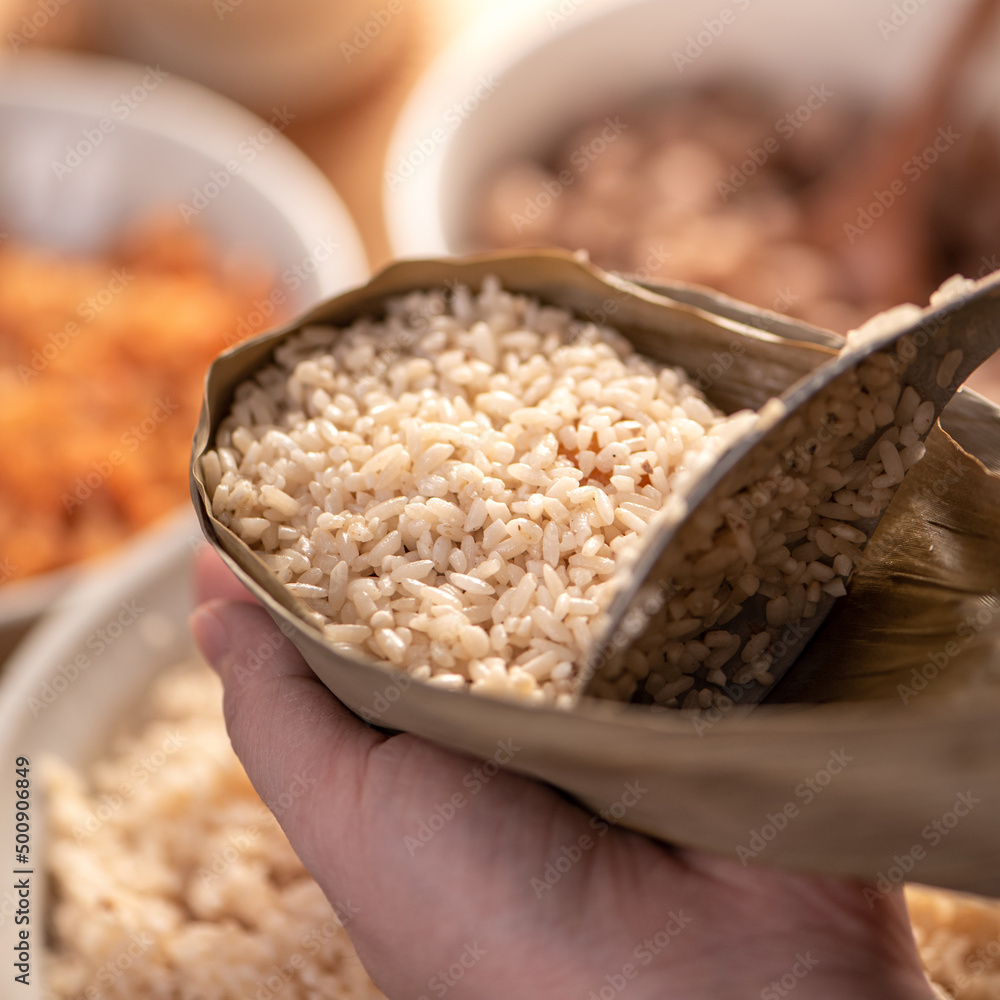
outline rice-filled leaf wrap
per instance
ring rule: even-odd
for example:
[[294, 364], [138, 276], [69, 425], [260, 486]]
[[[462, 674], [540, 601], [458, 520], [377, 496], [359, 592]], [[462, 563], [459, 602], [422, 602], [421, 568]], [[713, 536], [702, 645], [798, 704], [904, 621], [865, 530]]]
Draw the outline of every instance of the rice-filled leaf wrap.
[[[581, 698], [568, 709], [441, 690], [387, 666], [344, 657], [307, 620], [307, 610], [242, 540], [213, 515], [200, 462], [230, 406], [236, 386], [269, 362], [276, 347], [309, 324], [347, 325], [362, 315], [380, 315], [387, 297], [459, 284], [477, 287], [488, 274], [498, 276], [504, 288], [612, 325], [643, 354], [699, 377], [711, 402], [728, 413], [779, 396], [833, 356], [841, 342], [829, 334], [698, 289], [676, 286], [650, 289], [596, 268], [561, 250], [394, 263], [361, 287], [316, 307], [295, 322], [239, 346], [216, 359], [206, 379], [206, 399], [192, 455], [192, 495], [205, 535], [335, 695], [372, 725], [413, 734], [484, 759], [506, 746], [511, 770], [545, 780], [616, 823], [672, 842], [725, 853], [748, 863], [764, 863], [893, 882], [894, 856], [915, 858], [907, 879], [979, 892], [1000, 893], [1000, 687], [995, 644], [1000, 635], [1000, 568], [997, 518], [1000, 507], [1000, 410], [970, 392], [959, 393], [927, 440], [928, 456], [908, 474], [856, 569], [848, 592], [766, 702], [747, 715], [719, 710], [696, 713]], [[946, 838], [935, 834], [935, 822], [948, 824]], [[778, 829], [771, 819], [780, 812], [787, 820]]]

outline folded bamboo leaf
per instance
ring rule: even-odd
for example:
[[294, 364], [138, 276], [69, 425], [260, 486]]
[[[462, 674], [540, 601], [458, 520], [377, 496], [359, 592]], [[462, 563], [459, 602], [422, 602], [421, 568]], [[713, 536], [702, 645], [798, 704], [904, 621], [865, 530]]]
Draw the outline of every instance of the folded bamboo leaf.
[[[396, 263], [366, 285], [320, 306], [308, 316], [224, 354], [211, 368], [192, 460], [192, 493], [205, 534], [292, 640], [328, 688], [363, 718], [386, 729], [409, 731], [451, 748], [485, 758], [494, 755], [499, 741], [512, 748], [511, 769], [550, 782], [595, 811], [611, 810], [622, 825], [680, 844], [722, 852], [744, 861], [893, 881], [898, 857], [910, 857], [909, 879], [974, 891], [1000, 893], [1000, 690], [991, 680], [995, 632], [986, 626], [919, 695], [905, 704], [896, 687], [942, 638], [957, 634], [963, 616], [974, 609], [995, 608], [1000, 569], [993, 542], [1000, 497], [995, 471], [1000, 465], [1000, 409], [964, 392], [950, 404], [942, 421], [959, 445], [935, 430], [926, 472], [906, 480], [913, 497], [887, 514], [851, 592], [822, 631], [780, 689], [786, 704], [762, 705], [746, 718], [722, 709], [696, 714], [582, 698], [570, 711], [439, 690], [381, 665], [345, 659], [302, 619], [303, 608], [240, 540], [212, 516], [199, 462], [229, 406], [235, 386], [267, 361], [277, 343], [308, 322], [346, 323], [364, 313], [375, 313], [387, 296], [457, 281], [477, 286], [486, 274], [497, 274], [505, 286], [612, 323], [645, 353], [702, 377], [710, 398], [725, 409], [759, 405], [829, 359], [837, 341], [809, 328], [695, 289], [677, 288], [675, 298], [650, 292], [559, 252]], [[945, 472], [960, 478], [937, 496], [934, 477]], [[843, 640], [842, 653], [823, 654], [824, 646]], [[620, 814], [626, 785], [634, 804]], [[948, 836], [927, 836], [944, 821]], [[863, 651], [879, 640], [884, 644], [877, 654]]]
[[[690, 686], [684, 707], [707, 695], [706, 707], [718, 700], [718, 687], [741, 705], [754, 705], [768, 696], [838, 602], [820, 584], [834, 575], [827, 565], [813, 562], [820, 553], [815, 544], [801, 546], [814, 552], [799, 561], [789, 548], [806, 540], [803, 525], [810, 523], [808, 539], [844, 529], [858, 536], [847, 540], [828, 537], [824, 545], [848, 545], [856, 563], [889, 504], [888, 497], [873, 503], [874, 486], [890, 498], [903, 477], [904, 464], [896, 447], [902, 431], [909, 434], [906, 469], [925, 449], [920, 442], [963, 380], [995, 350], [1000, 338], [1000, 285], [995, 274], [976, 283], [952, 278], [934, 297], [928, 310], [906, 305], [875, 317], [843, 350], [762, 409], [757, 426], [722, 455], [679, 504], [669, 504], [652, 525], [631, 585], [620, 589], [607, 614], [605, 629], [591, 656], [584, 691], [591, 696], [618, 699], [624, 670], [636, 671], [639, 681], [633, 700], [650, 702], [660, 692], [671, 698], [676, 683]], [[676, 680], [677, 664], [687, 643], [703, 644], [708, 636], [723, 644], [720, 652], [684, 670], [689, 679]], [[757, 532], [762, 527], [765, 550], [770, 537], [778, 536], [774, 549], [791, 565], [773, 579], [784, 581], [768, 592], [761, 573], [778, 571], [760, 557]], [[859, 487], [852, 482], [843, 503], [833, 503], [844, 488], [839, 469], [861, 467]], [[803, 599], [804, 586], [787, 579], [811, 581], [811, 569], [817, 566], [817, 595]], [[722, 573], [711, 559], [719, 552], [734, 554]], [[739, 591], [738, 576], [749, 570], [754, 589]], [[807, 513], [792, 486], [815, 497]], [[834, 488], [822, 479], [827, 474], [842, 482]], [[830, 587], [844, 595], [839, 579]], [[798, 612], [786, 612], [796, 599]], [[730, 316], [735, 307], [722, 304]]]
[[994, 408], [969, 392], [962, 401], [947, 411], [941, 423], [966, 444], [967, 451], [941, 428], [928, 437], [928, 453], [903, 484], [873, 538], [851, 583], [848, 597], [839, 604], [768, 700], [772, 702], [846, 701], [888, 698], [907, 704], [919, 697], [977, 696], [984, 687], [1000, 685], [1000, 486], [996, 433], [988, 433], [996, 417]]

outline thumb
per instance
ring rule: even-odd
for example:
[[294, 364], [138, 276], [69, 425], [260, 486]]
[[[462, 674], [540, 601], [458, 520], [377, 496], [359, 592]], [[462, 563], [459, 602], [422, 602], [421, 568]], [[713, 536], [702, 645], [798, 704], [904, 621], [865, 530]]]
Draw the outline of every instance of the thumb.
[[[201, 605], [191, 617], [191, 627], [200, 650], [224, 682], [224, 714], [232, 746], [261, 798], [276, 816], [297, 853], [309, 870], [330, 873], [330, 844], [349, 844], [349, 825], [358, 812], [368, 754], [386, 739], [359, 720], [318, 680], [289, 639], [262, 607], [244, 602], [217, 600]], [[336, 885], [323, 887], [336, 892]]]

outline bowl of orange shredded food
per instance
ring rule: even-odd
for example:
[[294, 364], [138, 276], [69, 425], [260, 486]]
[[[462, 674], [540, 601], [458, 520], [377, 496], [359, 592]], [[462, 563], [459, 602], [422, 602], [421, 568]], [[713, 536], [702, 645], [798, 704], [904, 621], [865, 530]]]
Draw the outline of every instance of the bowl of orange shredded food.
[[76, 56], [24, 54], [0, 70], [0, 441], [0, 659], [13, 640], [89, 560], [103, 555], [186, 504], [188, 455], [206, 367], [219, 352], [365, 277], [364, 252], [346, 210], [319, 171], [283, 135], [295, 111], [279, 107], [267, 121], [159, 68]]

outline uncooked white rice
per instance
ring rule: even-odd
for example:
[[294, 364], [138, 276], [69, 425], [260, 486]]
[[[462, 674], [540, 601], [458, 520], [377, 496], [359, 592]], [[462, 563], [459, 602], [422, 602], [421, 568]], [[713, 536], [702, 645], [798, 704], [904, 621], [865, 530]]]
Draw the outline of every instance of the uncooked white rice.
[[416, 293], [387, 302], [385, 321], [361, 319], [345, 330], [308, 327], [277, 348], [274, 362], [241, 387], [203, 467], [214, 514], [256, 550], [273, 572], [310, 610], [310, 618], [343, 653], [389, 663], [441, 687], [570, 703], [601, 614], [624, 577], [650, 520], [757, 419], [749, 410], [728, 417], [712, 407], [681, 371], [640, 358], [619, 334], [523, 296], [506, 293], [489, 278], [477, 296], [460, 286], [450, 292]]
[[359, 963], [340, 918], [297, 858], [269, 811], [262, 804], [230, 747], [222, 717], [220, 684], [207, 667], [172, 670], [156, 682], [143, 714], [149, 720], [140, 730], [119, 736], [110, 751], [84, 775], [53, 759], [45, 767], [51, 889], [49, 924], [52, 936], [43, 972], [45, 995], [60, 1000], [242, 1000], [263, 996], [294, 1000], [377, 1000], [382, 997]]
[[[747, 485], [703, 504], [680, 536], [684, 551], [671, 568], [669, 581], [650, 580], [639, 595], [653, 611], [641, 634], [625, 655], [610, 659], [592, 690], [598, 696], [627, 700], [640, 688], [658, 705], [689, 710], [729, 709], [748, 687], [770, 687], [776, 680], [771, 670], [778, 652], [794, 648], [796, 631], [786, 632], [788, 626], [815, 618], [821, 601], [841, 597], [874, 527], [906, 474], [926, 454], [923, 439], [935, 420], [935, 405], [902, 380], [916, 353], [906, 337], [894, 346], [871, 354], [828, 385], [752, 455], [753, 469]], [[759, 603], [761, 622], [739, 620], [727, 629], [751, 598]], [[776, 401], [761, 409], [762, 419]]]
[[[682, 518], [687, 490], [727, 447], [760, 423], [785, 417], [782, 401], [728, 416], [714, 409], [681, 371], [641, 358], [618, 333], [502, 289], [489, 278], [477, 297], [463, 287], [390, 300], [385, 321], [359, 320], [346, 330], [306, 327], [275, 350], [275, 362], [237, 388], [234, 403], [202, 465], [214, 515], [244, 540], [308, 610], [307, 617], [342, 652], [399, 667], [436, 686], [573, 705], [612, 597], [626, 580], [650, 525]], [[731, 706], [732, 685], [772, 685], [774, 650], [786, 625], [814, 618], [822, 601], [842, 596], [874, 525], [909, 469], [921, 459], [936, 408], [901, 380], [915, 353], [906, 338], [841, 375], [754, 455], [749, 484], [703, 508], [684, 527], [685, 560], [639, 595], [649, 613], [626, 656], [600, 656], [591, 695], [625, 701], [636, 697], [672, 708], [698, 710]], [[886, 322], [877, 316], [844, 349], [862, 347]], [[766, 599], [758, 625], [739, 617], [749, 599]], [[941, 377], [953, 374], [950, 355]]]

